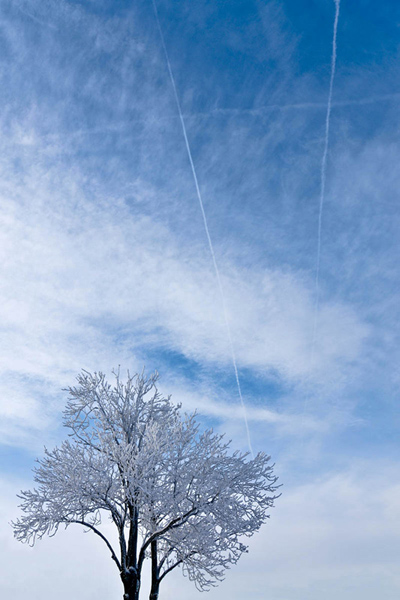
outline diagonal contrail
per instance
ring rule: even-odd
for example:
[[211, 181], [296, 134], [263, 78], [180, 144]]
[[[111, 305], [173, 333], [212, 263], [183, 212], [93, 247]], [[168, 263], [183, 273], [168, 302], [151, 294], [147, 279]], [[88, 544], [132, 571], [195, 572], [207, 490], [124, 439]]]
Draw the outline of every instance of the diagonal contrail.
[[314, 358], [314, 349], [316, 338], [320, 296], [320, 286], [319, 282], [320, 278], [322, 223], [323, 211], [325, 200], [326, 176], [326, 168], [329, 143], [330, 123], [332, 104], [333, 85], [336, 68], [337, 42], [337, 31], [340, 7], [340, 0], [334, 0], [335, 4], [335, 14], [333, 32], [331, 67], [331, 72], [327, 108], [325, 124], [325, 136], [324, 149], [322, 157], [320, 173], [320, 193], [318, 223], [317, 246], [316, 274], [315, 276], [315, 301], [314, 314], [313, 331], [311, 349], [311, 366]]
[[251, 439], [247, 416], [246, 407], [243, 399], [232, 337], [221, 278], [209, 230], [196, 171], [189, 142], [185, 123], [178, 95], [175, 81], [159, 17], [156, 1], [152, 0], [155, 16], [164, 52], [168, 70], [180, 119], [181, 125], [194, 182], [203, 220], [205, 230], [218, 284], [222, 305], [225, 323], [228, 336], [232, 360], [238, 392], [242, 408], [246, 430], [248, 446], [252, 457], [255, 457], [252, 448]]

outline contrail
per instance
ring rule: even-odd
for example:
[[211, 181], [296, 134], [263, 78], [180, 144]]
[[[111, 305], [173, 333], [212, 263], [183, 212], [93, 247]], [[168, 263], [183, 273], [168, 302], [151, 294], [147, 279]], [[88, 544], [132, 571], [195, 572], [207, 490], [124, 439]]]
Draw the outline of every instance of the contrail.
[[47, 27], [54, 29], [58, 29], [54, 24], [44, 21], [27, 11], [22, 9], [17, 3], [16, 7], [20, 12], [36, 22], [41, 25]]
[[[183, 117], [186, 122], [190, 120], [228, 115], [246, 115], [256, 117], [262, 117], [266, 112], [274, 110], [286, 111], [295, 110], [315, 110], [326, 109], [326, 102], [301, 102], [303, 103], [285, 104], [273, 104], [260, 106], [253, 108], [216, 108], [209, 111], [196, 112], [192, 113], [184, 113]], [[162, 124], [166, 122], [178, 120], [180, 115], [162, 115], [152, 119], [146, 118], [132, 118], [126, 121], [121, 121], [116, 125], [75, 130], [70, 130], [61, 134], [52, 134], [41, 135], [42, 139], [49, 139], [61, 137], [62, 134], [63, 139], [86, 135], [91, 135], [99, 133], [114, 133], [125, 131], [131, 125], [136, 123], [152, 125]], [[362, 98], [336, 101], [332, 101], [331, 108], [336, 107], [361, 106], [385, 102], [400, 101], [400, 92]]]
[[[315, 298], [313, 322], [313, 327], [310, 354], [310, 370], [312, 369], [314, 362], [315, 347], [319, 309], [319, 298], [320, 294], [319, 281], [321, 257], [321, 242], [322, 220], [325, 197], [326, 175], [326, 167], [329, 142], [330, 120], [332, 105], [332, 101], [333, 85], [336, 67], [337, 42], [337, 30], [340, 6], [340, 0], [334, 0], [335, 4], [335, 11], [332, 47], [331, 70], [329, 90], [325, 124], [325, 139], [320, 171], [320, 193], [318, 223], [317, 246], [317, 255], [315, 281]], [[304, 425], [304, 420], [307, 404], [307, 395], [306, 393], [303, 405], [302, 416], [302, 422]]]
[[205, 230], [217, 280], [222, 303], [224, 318], [228, 336], [237, 387], [243, 413], [246, 430], [248, 446], [252, 457], [254, 457], [251, 441], [246, 409], [242, 394], [232, 337], [221, 278], [209, 230], [201, 193], [187, 133], [186, 127], [178, 95], [174, 77], [160, 21], [156, 1], [152, 0], [155, 16], [164, 52], [168, 70], [181, 124], [187, 152], [202, 215]]
[[[184, 118], [194, 118], [203, 116], [236, 115], [262, 116], [266, 112], [274, 110], [284, 111], [297, 110], [322, 109], [326, 109], [326, 102], [298, 102], [300, 103], [278, 104], [268, 104], [251, 108], [226, 108], [222, 107], [213, 109], [207, 112], [186, 114]], [[331, 102], [331, 107], [343, 107], [365, 105], [388, 101], [395, 101], [400, 99], [400, 93], [390, 93], [363, 98], [343, 100]]]
[[321, 251], [321, 239], [323, 211], [325, 199], [326, 177], [326, 168], [329, 143], [330, 123], [332, 104], [333, 85], [336, 67], [337, 43], [337, 31], [340, 7], [340, 0], [334, 0], [335, 4], [335, 14], [333, 31], [331, 71], [328, 100], [325, 125], [325, 138], [324, 149], [321, 163], [320, 178], [320, 194], [318, 224], [317, 245], [317, 259], [315, 281], [315, 301], [314, 316], [313, 331], [311, 349], [311, 365], [313, 364], [314, 354], [314, 347], [316, 338], [317, 322], [319, 309], [320, 291], [319, 281], [320, 277]]

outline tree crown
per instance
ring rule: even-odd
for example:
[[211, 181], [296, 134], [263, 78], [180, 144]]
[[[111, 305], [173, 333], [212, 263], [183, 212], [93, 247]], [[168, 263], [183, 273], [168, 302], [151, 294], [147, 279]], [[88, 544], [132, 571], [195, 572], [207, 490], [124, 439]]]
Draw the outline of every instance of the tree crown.
[[[160, 394], [156, 386], [158, 374], [128, 376], [125, 382], [115, 372], [115, 386], [110, 386], [104, 374], [83, 372], [77, 378], [77, 386], [68, 388], [69, 398], [64, 414], [64, 423], [69, 431], [69, 438], [52, 451], [46, 449], [35, 470], [36, 489], [21, 492], [23, 516], [13, 524], [15, 536], [18, 540], [32, 544], [45, 534], [54, 535], [60, 525], [82, 524], [104, 539], [120, 572], [124, 585], [134, 577], [138, 580], [144, 560], [151, 556], [154, 574], [158, 583], [175, 567], [180, 566], [199, 589], [205, 589], [222, 579], [226, 568], [235, 563], [246, 549], [242, 539], [255, 533], [265, 521], [276, 497], [277, 484], [269, 458], [262, 452], [250, 461], [247, 453], [230, 452], [230, 442], [212, 430], [201, 431], [195, 414], [181, 416], [179, 407]], [[100, 530], [102, 517], [106, 512], [117, 528], [119, 541], [119, 553]]]

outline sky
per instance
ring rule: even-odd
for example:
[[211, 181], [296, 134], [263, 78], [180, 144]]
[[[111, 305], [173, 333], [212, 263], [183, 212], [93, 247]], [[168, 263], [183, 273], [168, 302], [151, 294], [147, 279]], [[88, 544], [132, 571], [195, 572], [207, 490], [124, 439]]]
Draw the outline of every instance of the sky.
[[[79, 598], [104, 600], [122, 593], [117, 571], [100, 541], [71, 528], [30, 548], [15, 542], [9, 522], [19, 514], [17, 492], [31, 486], [34, 458], [63, 439], [62, 412], [67, 396], [63, 388], [73, 384], [80, 369], [110, 373], [116, 368], [160, 373], [159, 389], [188, 411], [198, 410], [201, 425], [225, 432], [235, 449], [248, 450], [245, 422], [232, 365], [231, 336], [253, 449], [270, 453], [283, 491], [267, 523], [249, 542], [249, 551], [207, 597], [211, 600], [337, 600], [396, 600], [399, 596], [400, 473], [399, 468], [399, 306], [400, 6], [396, 1], [341, 0], [328, 141], [325, 135], [332, 55], [335, 8], [334, 0], [156, 0], [223, 291], [221, 297], [173, 90], [151, 0], [2, 0], [0, 7], [0, 287], [1, 320], [0, 376], [0, 596], [43, 600]], [[195, 598], [200, 594], [179, 572], [168, 576], [160, 593], [163, 600]], [[321, 225], [318, 286], [316, 282], [323, 149], [327, 148]]]

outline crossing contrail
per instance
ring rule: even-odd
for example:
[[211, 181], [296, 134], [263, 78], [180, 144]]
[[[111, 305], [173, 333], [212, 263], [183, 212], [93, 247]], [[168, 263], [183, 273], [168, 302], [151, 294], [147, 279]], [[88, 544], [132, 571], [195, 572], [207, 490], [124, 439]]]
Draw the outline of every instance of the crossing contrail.
[[[286, 111], [297, 110], [301, 111], [310, 110], [319, 110], [326, 109], [326, 102], [301, 102], [303, 103], [281, 104], [268, 104], [252, 108], [217, 108], [207, 111], [188, 113], [183, 114], [184, 121], [206, 118], [224, 116], [246, 115], [252, 117], [262, 117], [266, 112], [275, 110]], [[179, 120], [179, 114], [174, 115], [162, 115], [152, 119], [146, 118], [132, 118], [126, 121], [121, 121], [116, 125], [89, 128], [85, 129], [71, 130], [59, 134], [55, 133], [43, 134], [41, 139], [48, 139], [61, 138], [65, 139], [87, 135], [92, 135], [100, 133], [119, 133], [127, 130], [128, 127], [136, 123], [151, 125], [159, 125], [170, 121]], [[360, 98], [336, 101], [331, 103], [331, 108], [336, 107], [342, 107], [361, 106], [386, 102], [395, 102], [400, 100], [400, 92]]]
[[246, 407], [243, 399], [232, 337], [220, 273], [216, 259], [214, 249], [209, 230], [196, 170], [193, 159], [190, 144], [188, 139], [186, 127], [173, 73], [159, 17], [156, 1], [152, 0], [154, 12], [163, 48], [172, 87], [182, 128], [183, 135], [192, 173], [198, 199], [203, 219], [204, 226], [213, 263], [214, 269], [218, 284], [229, 343], [237, 387], [243, 413], [246, 430], [248, 446], [252, 457], [255, 457], [252, 448], [251, 439], [247, 416]]
[[317, 254], [315, 284], [315, 300], [314, 317], [311, 350], [311, 366], [314, 358], [314, 349], [316, 338], [320, 296], [320, 287], [319, 283], [320, 277], [322, 221], [325, 198], [326, 178], [326, 168], [329, 143], [330, 123], [332, 104], [333, 85], [336, 68], [337, 42], [337, 31], [340, 7], [340, 0], [334, 0], [335, 4], [335, 14], [333, 32], [332, 48], [331, 69], [330, 81], [327, 108], [325, 124], [325, 136], [324, 147], [321, 164], [320, 175], [320, 191], [317, 240]]

